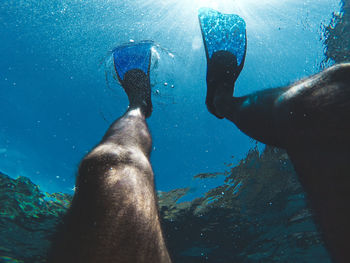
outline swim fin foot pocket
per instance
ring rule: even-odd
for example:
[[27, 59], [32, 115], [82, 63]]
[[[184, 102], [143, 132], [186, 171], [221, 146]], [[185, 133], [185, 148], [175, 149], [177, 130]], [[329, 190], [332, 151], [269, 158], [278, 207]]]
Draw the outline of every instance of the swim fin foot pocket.
[[122, 86], [124, 89], [129, 99], [129, 108], [140, 108], [145, 115], [146, 118], [150, 116], [152, 112], [151, 90], [149, 77], [143, 71], [139, 69], [132, 69], [125, 73], [123, 82]]
[[223, 112], [220, 112], [220, 108], [224, 108], [224, 103], [233, 96], [234, 86], [235, 81], [237, 78], [237, 60], [235, 56], [230, 52], [226, 51], [216, 51], [208, 61], [207, 66], [207, 88], [206, 103], [208, 110], [218, 118], [222, 119], [224, 114]]

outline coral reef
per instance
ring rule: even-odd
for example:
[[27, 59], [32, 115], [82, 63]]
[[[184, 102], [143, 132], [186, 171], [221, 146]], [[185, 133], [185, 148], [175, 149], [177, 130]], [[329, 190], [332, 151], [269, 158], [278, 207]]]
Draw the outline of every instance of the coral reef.
[[[268, 147], [261, 153], [256, 149], [251, 150], [245, 159], [222, 174], [226, 175], [224, 184], [209, 191], [202, 197], [189, 202], [179, 202], [180, 198], [190, 192], [189, 188], [177, 189], [167, 192], [158, 192], [159, 206], [164, 232], [170, 252], [175, 262], [264, 262], [331, 262], [324, 247], [305, 202], [305, 195], [295, 176], [291, 163], [284, 151]], [[21, 177], [15, 180], [0, 173], [0, 262], [45, 262], [45, 256], [55, 227], [68, 207], [72, 197], [66, 194], [52, 194], [44, 193], [27, 178]], [[208, 177], [212, 177], [218, 173], [196, 175], [197, 180]]]
[[326, 46], [325, 55], [329, 58], [333, 60], [337, 63], [346, 62], [350, 62], [350, 1], [344, 0], [340, 3], [342, 4], [341, 11], [338, 13], [334, 13], [332, 21], [329, 26], [325, 27], [325, 40], [324, 42]]
[[163, 227], [170, 251], [175, 262], [301, 262], [331, 262], [328, 254], [324, 247], [316, 227], [312, 219], [312, 213], [307, 207], [305, 200], [305, 195], [297, 179], [291, 163], [284, 151], [273, 148], [267, 147], [261, 155], [256, 148], [250, 151], [246, 158], [228, 172], [224, 184], [209, 191], [202, 197], [186, 203], [177, 203], [180, 197], [187, 192], [187, 188], [170, 193], [174, 198], [167, 197], [167, 202], [160, 201], [160, 212], [163, 219]]
[[21, 177], [15, 180], [1, 173], [0, 174], [0, 262], [45, 262], [45, 255], [50, 243], [50, 238], [61, 216], [67, 209], [71, 200], [71, 196], [59, 193], [51, 194], [41, 192], [38, 187], [27, 178]]

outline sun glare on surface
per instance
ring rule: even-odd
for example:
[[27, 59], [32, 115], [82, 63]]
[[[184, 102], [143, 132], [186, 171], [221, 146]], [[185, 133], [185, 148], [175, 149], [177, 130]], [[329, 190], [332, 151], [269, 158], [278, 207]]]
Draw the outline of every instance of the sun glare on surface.
[[[209, 7], [215, 9], [222, 9], [221, 11], [225, 12], [225, 10], [229, 10], [228, 11], [236, 9], [251, 9], [255, 7], [268, 6], [278, 6], [288, 1], [268, 0], [259, 0], [261, 1], [253, 0], [195, 0], [194, 2], [195, 4], [198, 8], [203, 7]], [[186, 2], [189, 0], [185, 0]]]
[[[257, 26], [261, 25], [261, 23], [265, 24], [264, 23], [265, 18], [260, 19], [260, 14], [264, 11], [268, 10], [272, 16], [275, 12], [275, 10], [281, 10], [281, 5], [287, 5], [291, 0], [280, 1], [278, 0], [259, 0], [261, 1], [253, 0], [193, 0], [195, 1], [187, 0], [181, 0], [177, 2], [181, 5], [179, 6], [184, 12], [179, 13], [193, 12], [197, 12], [199, 8], [203, 7], [207, 7], [212, 8], [220, 12], [229, 14], [233, 13], [238, 14], [245, 19], [255, 21]], [[301, 1], [302, 0], [297, 0], [293, 2]]]
[[[205, 7], [209, 7], [215, 9], [217, 9], [219, 6], [218, 2], [213, 0], [195, 0], [195, 3], [200, 7], [204, 6]], [[219, 1], [221, 0], [217, 0]]]

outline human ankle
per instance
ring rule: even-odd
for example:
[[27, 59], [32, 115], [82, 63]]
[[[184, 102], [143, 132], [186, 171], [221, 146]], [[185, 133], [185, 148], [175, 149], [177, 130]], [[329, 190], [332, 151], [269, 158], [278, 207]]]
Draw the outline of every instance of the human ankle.
[[129, 104], [128, 109], [128, 115], [131, 116], [137, 116], [141, 117], [146, 118], [150, 117], [152, 112], [152, 106], [150, 107], [146, 106], [148, 105], [134, 104]]
[[222, 94], [220, 95], [215, 97], [214, 100], [214, 104], [216, 111], [217, 115], [223, 118], [225, 117], [228, 109], [228, 106], [232, 98], [232, 95], [228, 94]]

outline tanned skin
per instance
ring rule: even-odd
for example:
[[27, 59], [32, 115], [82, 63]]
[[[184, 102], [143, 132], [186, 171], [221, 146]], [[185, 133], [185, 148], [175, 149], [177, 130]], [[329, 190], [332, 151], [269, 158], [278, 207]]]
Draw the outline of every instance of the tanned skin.
[[80, 263], [171, 263], [161, 230], [158, 212], [154, 184], [154, 176], [150, 162], [150, 157], [152, 141], [145, 119], [150, 116], [152, 109], [149, 78], [142, 70], [131, 70], [126, 73], [122, 84], [129, 98], [130, 105], [126, 113], [112, 124], [101, 141], [80, 163], [76, 185], [76, 189], [70, 209], [64, 219], [64, 223], [59, 228], [49, 255], [49, 262], [65, 263], [69, 262]]
[[286, 149], [292, 161], [301, 182], [307, 194], [311, 206], [315, 213], [315, 220], [319, 225], [327, 246], [335, 262], [344, 263], [350, 262], [350, 119], [350, 63], [339, 64], [331, 67], [315, 75], [302, 80], [289, 86], [265, 90], [241, 97], [232, 97], [236, 78], [233, 74], [236, 70], [235, 58], [230, 52], [220, 51], [208, 62], [207, 83], [208, 89], [206, 101], [209, 111], [219, 118], [226, 118], [235, 124], [242, 132], [259, 141], [266, 144]]

